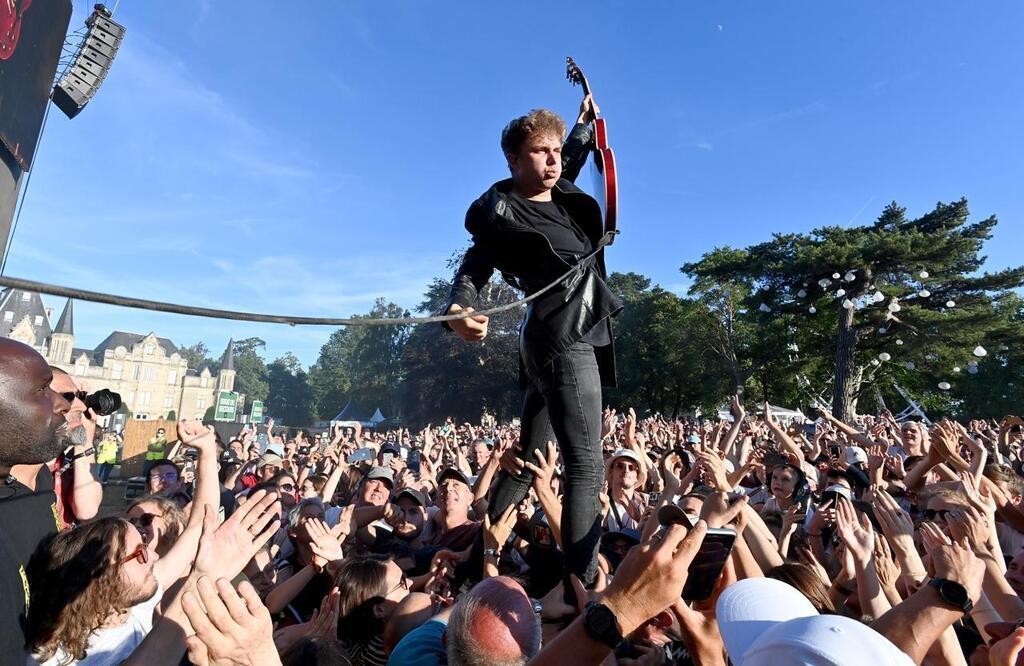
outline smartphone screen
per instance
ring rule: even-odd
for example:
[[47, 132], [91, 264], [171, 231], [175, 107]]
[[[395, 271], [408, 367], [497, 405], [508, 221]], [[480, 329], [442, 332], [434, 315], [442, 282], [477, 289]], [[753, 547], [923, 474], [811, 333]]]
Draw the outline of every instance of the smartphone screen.
[[735, 531], [728, 529], [713, 528], [708, 529], [700, 549], [689, 566], [687, 579], [682, 594], [683, 599], [689, 601], [703, 601], [708, 599], [712, 594], [733, 547], [736, 537]]
[[391, 461], [394, 457], [394, 453], [385, 453], [382, 457], [382, 466], [386, 467], [390, 466]]
[[409, 452], [408, 459], [408, 467], [413, 473], [418, 475], [420, 473], [421, 465], [421, 451], [414, 449]]
[[348, 458], [348, 463], [353, 463], [367, 461], [373, 459], [375, 455], [373, 449], [367, 448], [360, 448], [353, 452]]

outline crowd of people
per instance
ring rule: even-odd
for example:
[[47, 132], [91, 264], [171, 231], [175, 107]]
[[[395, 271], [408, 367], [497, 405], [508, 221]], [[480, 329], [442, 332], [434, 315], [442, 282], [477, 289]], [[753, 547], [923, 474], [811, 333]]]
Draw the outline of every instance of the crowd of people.
[[[577, 664], [1016, 664], [1024, 642], [1024, 526], [1021, 419], [897, 423], [888, 413], [842, 421], [823, 410], [805, 423], [781, 423], [766, 404], [748, 412], [736, 396], [728, 420], [676, 419], [606, 410], [601, 427], [606, 477], [599, 497], [601, 534], [594, 582], [566, 575], [562, 523], [563, 466], [556, 441], [530, 460], [520, 460], [518, 426], [443, 422], [423, 429], [365, 432], [357, 426], [316, 434], [257, 426], [226, 442], [201, 423], [182, 420], [146, 463], [146, 493], [115, 513], [100, 510], [104, 484], [115, 467], [116, 438], [96, 426], [72, 377], [48, 366], [35, 350], [8, 339], [0, 343], [0, 629], [3, 663], [28, 664]], [[517, 476], [532, 486], [526, 498], [493, 521], [488, 516], [490, 489], [501, 474]]]

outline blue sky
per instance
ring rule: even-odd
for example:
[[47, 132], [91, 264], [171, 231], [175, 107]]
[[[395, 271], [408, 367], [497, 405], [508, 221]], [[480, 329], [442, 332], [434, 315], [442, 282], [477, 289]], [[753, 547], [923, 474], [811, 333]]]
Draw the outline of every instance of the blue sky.
[[[446, 274], [445, 260], [468, 241], [461, 222], [469, 202], [507, 172], [498, 146], [499, 130], [509, 118], [541, 105], [575, 118], [580, 93], [564, 81], [564, 56], [572, 54], [588, 75], [609, 125], [621, 172], [621, 236], [607, 257], [611, 270], [643, 272], [671, 290], [686, 290], [679, 266], [722, 243], [740, 246], [821, 225], [867, 223], [894, 199], [919, 216], [941, 201], [967, 196], [977, 219], [996, 213], [1001, 222], [987, 250], [990, 270], [1023, 263], [1024, 58], [1024, 4], [1011, 2], [773, 3], [593, 2], [581, 11], [574, 3], [360, 2], [318, 0], [301, 3], [122, 0], [116, 18], [128, 27], [126, 41], [99, 95], [74, 121], [51, 112], [7, 267], [9, 275], [149, 298], [231, 309], [323, 316], [366, 312], [376, 296], [414, 307], [431, 277]], [[111, 330], [154, 331], [183, 345], [202, 339], [218, 355], [230, 337], [263, 336], [269, 360], [290, 350], [311, 364], [332, 329], [244, 324], [141, 312], [79, 302], [76, 306], [77, 345], [94, 347]], [[77, 2], [71, 28], [79, 26], [93, 3]]]

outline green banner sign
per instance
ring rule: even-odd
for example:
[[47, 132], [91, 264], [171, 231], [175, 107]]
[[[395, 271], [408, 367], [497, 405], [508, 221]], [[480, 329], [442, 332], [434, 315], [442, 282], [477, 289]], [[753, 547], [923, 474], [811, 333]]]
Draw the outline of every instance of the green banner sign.
[[220, 391], [218, 394], [214, 418], [217, 421], [234, 421], [236, 417], [238, 397], [238, 393], [231, 391]]
[[264, 412], [264, 405], [262, 401], [254, 400], [251, 406], [251, 412], [249, 422], [254, 424], [258, 424], [262, 423]]

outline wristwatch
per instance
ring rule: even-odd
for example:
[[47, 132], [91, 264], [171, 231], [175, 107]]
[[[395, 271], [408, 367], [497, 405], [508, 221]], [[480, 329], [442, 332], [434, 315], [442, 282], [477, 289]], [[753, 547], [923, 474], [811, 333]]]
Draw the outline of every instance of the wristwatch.
[[965, 614], [969, 613], [973, 607], [973, 603], [965, 587], [954, 581], [940, 578], [929, 580], [928, 585], [936, 589], [943, 601], [961, 611]]
[[608, 646], [614, 650], [623, 639], [616, 616], [607, 606], [594, 602], [589, 602], [584, 609], [583, 617], [585, 630], [591, 638]]

